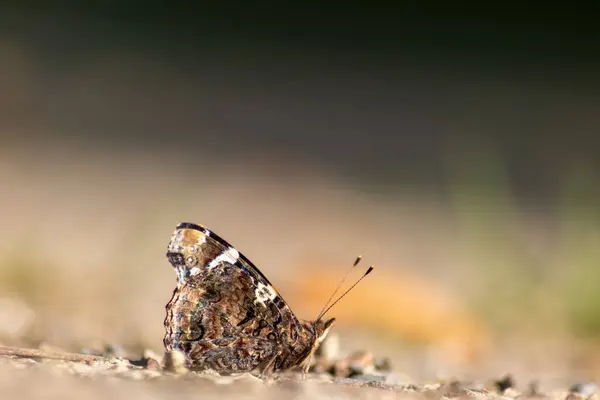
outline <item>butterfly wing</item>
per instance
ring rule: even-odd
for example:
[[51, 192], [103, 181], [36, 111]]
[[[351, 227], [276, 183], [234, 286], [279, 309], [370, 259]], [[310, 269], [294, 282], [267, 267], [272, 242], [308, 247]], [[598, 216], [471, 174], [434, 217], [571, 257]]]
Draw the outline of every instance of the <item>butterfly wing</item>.
[[262, 273], [245, 257], [219, 236], [198, 224], [182, 223], [176, 229], [169, 245], [167, 256], [178, 274], [178, 284], [167, 307], [164, 342], [166, 349], [181, 349], [189, 358], [192, 367], [198, 369], [210, 367], [220, 372], [248, 371], [268, 362], [279, 353], [278, 347], [295, 343], [301, 328], [299, 322], [289, 307]]

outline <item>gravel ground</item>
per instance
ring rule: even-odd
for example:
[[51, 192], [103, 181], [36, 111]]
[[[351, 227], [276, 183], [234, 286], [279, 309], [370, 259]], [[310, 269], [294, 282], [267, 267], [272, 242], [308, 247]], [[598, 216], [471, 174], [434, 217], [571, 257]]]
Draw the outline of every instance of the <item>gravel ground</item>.
[[148, 351], [138, 360], [119, 357], [69, 353], [53, 350], [0, 347], [0, 391], [2, 398], [27, 399], [34, 398], [57, 399], [84, 398], [143, 399], [234, 398], [263, 398], [326, 399], [341, 398], [356, 399], [420, 398], [424, 399], [459, 398], [483, 399], [496, 398], [502, 399], [549, 398], [576, 400], [596, 398], [596, 386], [592, 383], [578, 383], [569, 388], [558, 388], [542, 393], [532, 383], [523, 393], [515, 389], [512, 377], [508, 376], [487, 382], [415, 382], [393, 371], [384, 360], [377, 360], [368, 352], [360, 352], [328, 363], [322, 355], [313, 366], [312, 371], [303, 381], [300, 374], [293, 372], [283, 374], [262, 380], [250, 374], [231, 376], [220, 376], [211, 372], [199, 373], [187, 371], [183, 365], [181, 355], [176, 353], [160, 357]]

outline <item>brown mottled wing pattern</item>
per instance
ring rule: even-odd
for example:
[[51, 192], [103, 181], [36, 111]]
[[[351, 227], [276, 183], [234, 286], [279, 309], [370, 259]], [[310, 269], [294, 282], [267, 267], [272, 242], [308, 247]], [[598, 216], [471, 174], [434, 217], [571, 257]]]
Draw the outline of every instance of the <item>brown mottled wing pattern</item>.
[[303, 329], [291, 310], [260, 271], [247, 259], [221, 238], [207, 229], [195, 224], [181, 224], [177, 229], [169, 245], [168, 258], [177, 271], [179, 284], [167, 306], [164, 343], [167, 350], [180, 348], [188, 357], [192, 369], [210, 368], [222, 373], [240, 372], [269, 367], [276, 368], [286, 364], [286, 357], [298, 358], [293, 349], [297, 342], [298, 334]]

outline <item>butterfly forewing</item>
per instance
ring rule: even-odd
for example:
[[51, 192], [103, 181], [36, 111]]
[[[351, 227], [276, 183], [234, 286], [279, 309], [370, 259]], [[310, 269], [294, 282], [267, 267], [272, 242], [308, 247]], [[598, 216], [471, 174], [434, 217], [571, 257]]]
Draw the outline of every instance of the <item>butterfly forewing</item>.
[[280, 295], [258, 268], [221, 237], [201, 225], [182, 223], [176, 229], [168, 246], [167, 257], [177, 272], [177, 286], [166, 309], [164, 344], [167, 350], [178, 349], [186, 354], [191, 367], [197, 369], [211, 368], [221, 373], [248, 371], [267, 367], [273, 370], [284, 369], [301, 363], [310, 352], [316, 340], [314, 330], [310, 322], [299, 321]]

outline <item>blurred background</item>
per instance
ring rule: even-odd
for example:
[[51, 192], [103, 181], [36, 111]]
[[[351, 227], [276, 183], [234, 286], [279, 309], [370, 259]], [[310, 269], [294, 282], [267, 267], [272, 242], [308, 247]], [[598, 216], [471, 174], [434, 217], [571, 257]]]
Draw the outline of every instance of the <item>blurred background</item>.
[[164, 308], [174, 288], [175, 275], [163, 254], [173, 229], [181, 221], [200, 222], [224, 237], [262, 269], [301, 318], [314, 318], [358, 253], [377, 270], [331, 311], [343, 351], [366, 350], [390, 357], [395, 368], [415, 377], [497, 375], [509, 371], [526, 380], [600, 377], [600, 185], [600, 75], [599, 30], [594, 13], [544, 5], [531, 10], [439, 8], [421, 11], [374, 2], [360, 5], [262, 4], [135, 2], [22, 2], [1, 3], [0, 9], [0, 343], [34, 346], [44, 343], [73, 351], [103, 343], [115, 343], [133, 351], [162, 350]]

